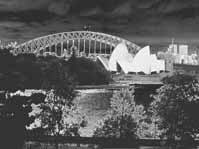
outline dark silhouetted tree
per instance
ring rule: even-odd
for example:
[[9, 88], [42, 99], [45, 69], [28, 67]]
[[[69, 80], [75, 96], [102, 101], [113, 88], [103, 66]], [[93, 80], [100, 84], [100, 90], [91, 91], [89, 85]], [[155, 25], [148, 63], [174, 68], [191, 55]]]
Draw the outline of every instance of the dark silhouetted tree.
[[0, 141], [0, 146], [3, 148], [16, 149], [20, 149], [23, 145], [26, 135], [27, 131], [26, 127], [27, 127], [34, 122], [35, 118], [34, 116], [29, 116], [30, 112], [32, 112], [32, 104], [38, 104], [43, 102], [45, 98], [45, 95], [40, 93], [35, 93], [37, 94], [32, 94], [30, 97], [26, 96], [18, 96], [20, 95], [9, 96], [5, 94], [1, 94], [1, 103], [3, 103], [0, 108]]
[[190, 141], [196, 138], [196, 137], [199, 132], [199, 121], [198, 117], [199, 109], [199, 86], [198, 81], [194, 77], [186, 75], [180, 74], [174, 74], [173, 76], [164, 78], [163, 81], [164, 85], [157, 90], [157, 94], [153, 96], [155, 99], [153, 103], [152, 101], [151, 107], [151, 111], [161, 119], [158, 120], [158, 124], [165, 130], [165, 134], [164, 135], [170, 140], [180, 139], [182, 144], [180, 145], [186, 145], [186, 143], [193, 144]]
[[110, 73], [103, 68], [100, 64], [96, 62], [91, 60], [92, 59], [82, 58], [78, 58], [74, 56], [73, 56], [69, 59], [68, 63], [69, 71], [70, 72], [72, 76], [74, 76], [77, 83], [77, 84], [82, 85], [94, 85], [107, 84], [111, 81], [112, 81]]

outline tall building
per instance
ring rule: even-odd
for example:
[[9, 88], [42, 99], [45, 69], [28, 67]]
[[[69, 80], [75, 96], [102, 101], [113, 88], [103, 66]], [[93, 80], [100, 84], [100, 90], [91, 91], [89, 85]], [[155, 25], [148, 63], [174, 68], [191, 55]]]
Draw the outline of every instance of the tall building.
[[176, 44], [171, 44], [169, 47], [169, 48], [171, 51], [171, 53], [176, 54], [174, 55], [178, 54], [178, 45]]
[[179, 45], [179, 54], [182, 55], [188, 55], [188, 45]]
[[171, 53], [165, 53], [165, 58], [164, 56], [165, 64], [165, 70], [171, 72], [173, 72], [173, 69], [174, 57]]

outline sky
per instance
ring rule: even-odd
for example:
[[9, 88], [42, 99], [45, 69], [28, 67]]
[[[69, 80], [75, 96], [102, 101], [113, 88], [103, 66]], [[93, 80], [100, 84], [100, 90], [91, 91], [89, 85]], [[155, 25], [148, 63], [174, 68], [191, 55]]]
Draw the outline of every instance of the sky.
[[52, 12], [59, 14], [66, 14], [69, 8], [66, 8], [70, 5], [67, 5], [67, 1], [65, 0], [0, 0], [0, 10], [3, 11], [11, 11], [15, 12], [31, 10], [40, 10]]
[[0, 11], [16, 12], [33, 10], [36, 11], [40, 10], [54, 13], [58, 15], [65, 15], [69, 13], [67, 12], [79, 12], [98, 8], [104, 12], [111, 12], [120, 11], [119, 13], [123, 11], [129, 12], [129, 14], [132, 14], [132, 12], [137, 12], [137, 10], [143, 10], [142, 13], [149, 12], [155, 12], [156, 14], [167, 13], [171, 13], [185, 9], [197, 9], [199, 8], [199, 1], [197, 0], [107, 0], [54, 0], [0, 0]]
[[199, 43], [199, 27], [199, 0], [0, 0], [0, 39], [7, 41], [15, 41], [22, 42], [41, 36], [53, 33], [77, 30], [82, 30], [84, 24], [91, 24], [94, 31], [98, 31], [120, 36], [126, 38], [139, 44], [168, 44], [172, 37], [181, 42], [190, 42], [195, 44]]

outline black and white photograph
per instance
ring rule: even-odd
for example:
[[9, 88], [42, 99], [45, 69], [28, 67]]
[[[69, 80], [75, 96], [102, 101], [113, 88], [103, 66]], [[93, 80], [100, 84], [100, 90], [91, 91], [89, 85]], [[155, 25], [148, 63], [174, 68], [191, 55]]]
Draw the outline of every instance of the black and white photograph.
[[0, 0], [0, 149], [199, 149], [199, 0]]

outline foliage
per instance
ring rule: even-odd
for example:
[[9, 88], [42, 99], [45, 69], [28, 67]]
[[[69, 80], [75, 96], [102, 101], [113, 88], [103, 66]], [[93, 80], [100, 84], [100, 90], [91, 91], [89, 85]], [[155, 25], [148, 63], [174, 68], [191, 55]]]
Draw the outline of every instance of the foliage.
[[147, 110], [146, 117], [146, 119], [140, 123], [139, 136], [139, 138], [154, 139], [161, 139], [162, 135], [164, 131], [164, 129], [160, 128], [159, 124], [158, 126], [158, 120], [159, 122], [160, 118], [156, 113], [152, 113], [155, 111], [151, 111], [151, 110], [150, 108], [148, 112]]
[[41, 70], [42, 74], [42, 81], [41, 88], [46, 90], [49, 91], [52, 89], [54, 90], [54, 93], [62, 98], [65, 98], [68, 102], [72, 102], [73, 99], [75, 95], [74, 89], [75, 87], [73, 76], [70, 75], [68, 71], [68, 69], [66, 66], [67, 64], [68, 63], [63, 60], [58, 59], [54, 57], [49, 57], [43, 58], [45, 57], [39, 57], [37, 61], [37, 63], [39, 66]]
[[120, 91], [116, 91], [111, 99], [111, 108], [109, 112], [109, 113], [104, 120], [98, 127], [95, 131], [94, 136], [101, 137], [107, 137], [126, 138], [134, 138], [138, 137], [139, 133], [139, 125], [145, 118], [145, 114], [144, 107], [141, 105], [136, 105], [135, 101], [134, 100], [134, 94], [133, 96], [134, 91], [133, 89], [129, 90], [130, 89], [121, 89]]
[[103, 68], [100, 64], [96, 62], [91, 60], [92, 59], [82, 58], [77, 58], [74, 56], [72, 56], [69, 60], [69, 68], [70, 72], [75, 78], [75, 79], [79, 85], [96, 85], [107, 84], [111, 81], [112, 81], [110, 73]]
[[[85, 126], [86, 122], [77, 109], [73, 104], [73, 100], [75, 96], [74, 87], [77, 83], [82, 85], [97, 84], [103, 84], [108, 82], [109, 80], [107, 73], [100, 67], [96, 63], [86, 59], [81, 59], [75, 58], [75, 61], [67, 61], [52, 56], [44, 57], [37, 57], [33, 54], [23, 54], [13, 55], [13, 48], [14, 44], [7, 47], [0, 47], [0, 89], [5, 95], [7, 100], [14, 103], [19, 102], [20, 103], [12, 106], [16, 106], [13, 111], [7, 110], [7, 107], [11, 108], [10, 104], [4, 102], [0, 111], [1, 117], [1, 125], [4, 130], [2, 136], [6, 134], [6, 131], [10, 130], [17, 133], [10, 139], [6, 136], [4, 142], [14, 142], [13, 147], [16, 142], [21, 147], [26, 131], [25, 127], [39, 119], [41, 122], [41, 130], [39, 127], [40, 132], [50, 135], [60, 136], [58, 135], [73, 136], [78, 136], [80, 128]], [[47, 95], [46, 101], [39, 105], [43, 112], [37, 115], [37, 119], [29, 114], [32, 109], [31, 105], [37, 100], [34, 96], [35, 101], [26, 99], [20, 96], [13, 99], [7, 96], [19, 90], [23, 91], [26, 89], [41, 89], [45, 91]], [[21, 134], [21, 138], [16, 136], [17, 134]], [[16, 123], [16, 127], [11, 126]], [[26, 106], [27, 110], [23, 110]], [[4, 96], [1, 101], [3, 100]]]
[[[5, 94], [1, 97], [2, 107], [0, 112], [1, 124], [3, 130], [1, 138], [7, 133], [9, 137], [12, 133], [9, 131], [17, 132], [12, 138], [4, 137], [4, 140], [9, 144], [4, 144], [7, 146], [12, 143], [15, 148], [15, 145], [19, 147], [22, 145], [26, 130], [26, 126], [30, 124], [35, 121], [35, 117], [28, 115], [32, 111], [32, 107], [30, 105], [34, 104], [37, 100], [37, 96], [32, 96], [31, 99], [21, 96], [16, 96], [10, 97], [11, 94], [19, 90], [23, 91], [26, 89], [41, 89], [46, 91], [47, 93], [52, 90], [56, 96], [61, 99], [65, 99], [68, 105], [71, 105], [74, 97], [75, 96], [73, 79], [68, 74], [68, 72], [65, 67], [65, 61], [63, 60], [52, 57], [37, 57], [32, 54], [20, 54], [16, 56], [12, 55], [8, 49], [4, 49], [0, 51], [0, 90]], [[39, 100], [44, 99], [42, 95]], [[8, 102], [2, 102], [6, 100]], [[15, 124], [17, 126], [11, 126]]]
[[39, 107], [43, 110], [37, 115], [37, 119], [39, 119], [41, 123], [41, 129], [42, 127], [45, 131], [45, 135], [60, 136], [79, 136], [79, 130], [81, 127], [85, 127], [86, 123], [84, 116], [83, 116], [78, 112], [77, 107], [74, 106], [76, 105], [69, 105], [67, 100], [58, 96], [52, 90], [47, 93], [47, 97], [45, 100], [45, 102]]
[[32, 104], [38, 104], [44, 101], [45, 95], [38, 93], [33, 94], [29, 97], [25, 96], [13, 95], [15, 96], [8, 96], [4, 93], [2, 93], [1, 96], [1, 101], [4, 101], [4, 106], [3, 104], [0, 108], [0, 141], [0, 146], [3, 147], [12, 149], [13, 148], [20, 149], [24, 142], [23, 143], [26, 133], [26, 129], [30, 124], [34, 122], [35, 117], [34, 116], [30, 116], [30, 112], [32, 111]]
[[198, 117], [199, 109], [199, 86], [198, 81], [194, 77], [186, 75], [180, 74], [174, 74], [173, 76], [164, 78], [163, 81], [164, 85], [157, 90], [157, 94], [153, 96], [156, 99], [152, 103], [150, 109], [151, 110], [153, 114], [157, 115], [160, 119], [158, 120], [158, 124], [161, 128], [165, 129], [165, 133], [164, 135], [169, 139], [175, 139], [177, 138], [183, 140], [187, 140], [191, 138], [196, 138], [196, 136], [199, 132], [199, 121]]
[[15, 56], [11, 53], [9, 49], [2, 49], [0, 52], [0, 90], [11, 89], [16, 90], [25, 88], [28, 89], [47, 89], [57, 87], [59, 83], [59, 95], [64, 94], [64, 90], [68, 90], [67, 85], [65, 84], [70, 84], [75, 82], [81, 85], [90, 85], [107, 84], [111, 80], [110, 75], [105, 69], [95, 62], [91, 60], [84, 58], [75, 58], [74, 56], [68, 61], [51, 56], [43, 57], [44, 56], [37, 57], [33, 54], [19, 54]]
[[71, 94], [73, 87], [74, 89], [73, 77], [69, 75], [67, 70], [65, 66], [66, 62], [63, 60], [51, 57], [35, 57], [35, 55], [31, 54], [22, 54], [15, 56], [14, 56], [8, 51], [4, 50], [0, 52], [0, 89], [3, 90], [8, 90], [13, 92], [18, 90], [31, 89], [42, 89], [47, 90], [54, 89], [56, 93], [60, 96], [70, 98], [71, 95], [67, 96], [69, 91]]

